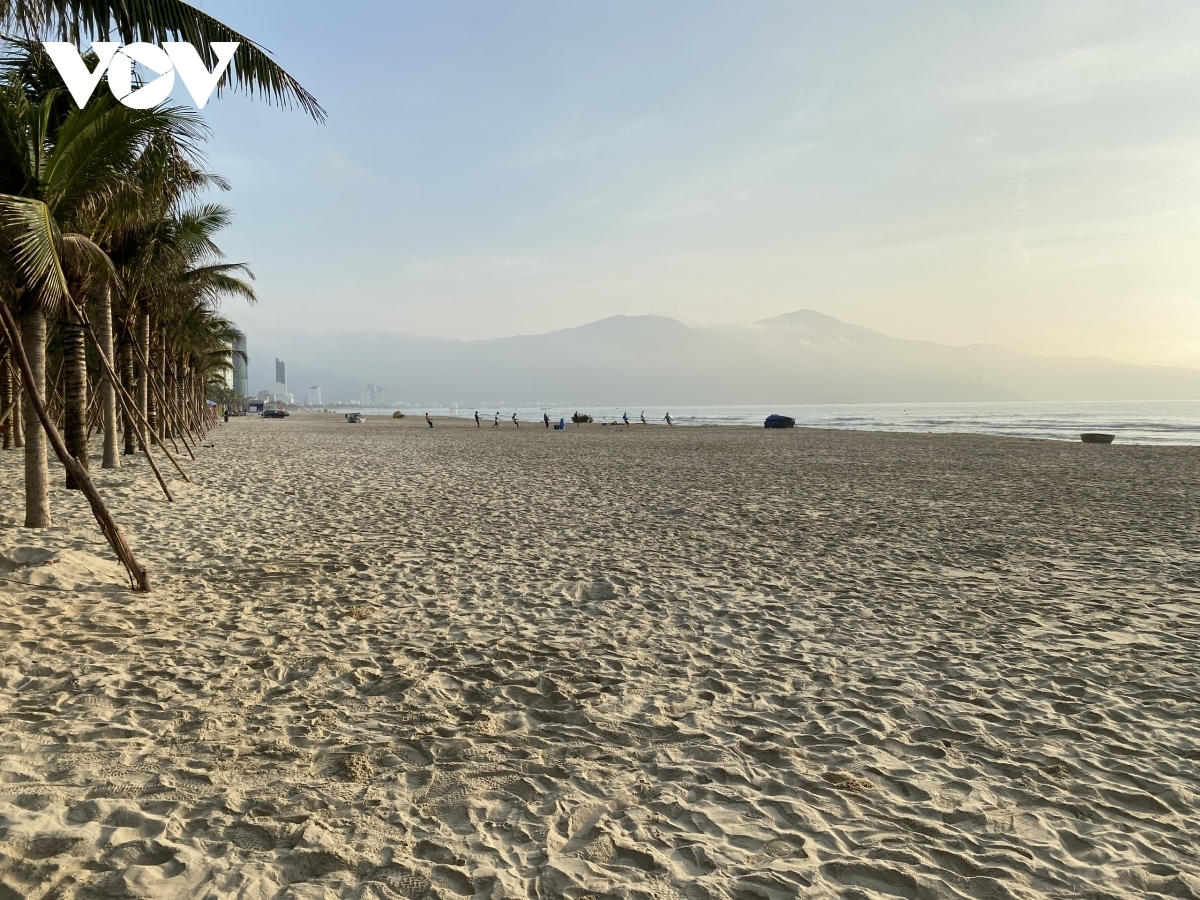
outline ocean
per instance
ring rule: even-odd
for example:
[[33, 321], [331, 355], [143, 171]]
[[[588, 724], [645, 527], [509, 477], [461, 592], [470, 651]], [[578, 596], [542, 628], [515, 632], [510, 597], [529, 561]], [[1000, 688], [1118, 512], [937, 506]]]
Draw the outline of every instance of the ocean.
[[[660, 424], [668, 411], [677, 426], [716, 425], [761, 425], [767, 414], [780, 413], [795, 418], [798, 427], [907, 432], [995, 434], [1043, 439], [1078, 441], [1081, 432], [1096, 431], [1116, 434], [1117, 443], [1200, 445], [1200, 401], [1155, 402], [1033, 402], [885, 404], [825, 404], [778, 406], [608, 407], [524, 407], [499, 409], [502, 423], [508, 426], [515, 410], [522, 422], [540, 422], [545, 412], [554, 420], [569, 418], [575, 410], [593, 415], [597, 423], [618, 421], [625, 411], [636, 425], [643, 410], [648, 422]], [[475, 408], [405, 406], [408, 414], [471, 417]], [[362, 409], [367, 415], [391, 415], [393, 408]], [[498, 410], [480, 407], [479, 414], [488, 420]]]

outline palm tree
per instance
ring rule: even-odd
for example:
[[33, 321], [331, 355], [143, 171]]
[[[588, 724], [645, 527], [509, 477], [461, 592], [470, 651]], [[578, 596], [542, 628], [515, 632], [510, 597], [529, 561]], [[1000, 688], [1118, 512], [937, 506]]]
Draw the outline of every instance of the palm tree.
[[[212, 237], [231, 219], [224, 206], [208, 203], [169, 214], [163, 219], [147, 221], [142, 228], [129, 230], [111, 249], [123, 295], [121, 324], [137, 366], [138, 418], [150, 425], [150, 440], [174, 439], [203, 429], [203, 404], [208, 375], [231, 366], [230, 345], [242, 334], [218, 313], [222, 297], [239, 296], [253, 303], [257, 297], [246, 278], [254, 278], [245, 264], [225, 262]], [[153, 336], [153, 356], [147, 353]], [[138, 438], [143, 437], [139, 421]]]
[[62, 39], [76, 43], [88, 36], [115, 34], [125, 43], [140, 41], [160, 43], [166, 40], [186, 41], [193, 44], [211, 66], [214, 60], [209, 45], [214, 42], [236, 41], [241, 44], [224, 79], [251, 95], [260, 94], [270, 102], [299, 107], [320, 122], [327, 115], [316, 99], [274, 61], [264, 48], [207, 14], [180, 0], [0, 0], [0, 21], [6, 29], [32, 37], [44, 33], [55, 33]]
[[184, 268], [180, 270], [161, 297], [162, 339], [164, 348], [170, 347], [171, 400], [175, 402], [175, 411], [167, 410], [164, 425], [174, 419], [186, 428], [189, 415], [193, 418], [200, 413], [211, 382], [232, 367], [233, 345], [245, 336], [230, 321], [219, 315], [221, 298], [228, 296], [240, 297], [253, 304], [257, 299], [254, 289], [245, 278], [253, 279], [253, 274], [244, 263], [226, 263], [211, 237], [229, 221], [229, 212], [213, 204], [189, 212], [194, 234]]
[[[118, 274], [123, 303], [119, 316], [124, 356], [134, 380], [138, 418], [150, 424], [155, 437], [163, 436], [160, 425], [167, 411], [160, 410], [154, 385], [155, 367], [162, 382], [167, 340], [162, 333], [173, 299], [195, 291], [198, 277], [208, 271], [212, 278], [227, 277], [242, 267], [219, 263], [222, 254], [212, 241], [212, 234], [229, 222], [230, 214], [226, 208], [212, 203], [179, 212], [179, 205], [201, 186], [223, 186], [223, 182], [193, 166], [184, 166], [168, 178], [160, 178], [156, 169], [152, 183], [142, 185], [143, 216], [114, 229], [104, 242]], [[236, 278], [224, 287], [230, 292], [253, 297]], [[202, 265], [201, 272], [188, 275], [190, 266]], [[132, 450], [127, 432], [126, 452]], [[152, 354], [158, 366], [152, 366]]]
[[[116, 201], [128, 196], [132, 166], [155, 140], [170, 139], [177, 147], [189, 148], [203, 136], [203, 127], [195, 113], [176, 108], [131, 110], [108, 98], [63, 113], [62, 91], [54, 87], [34, 99], [14, 74], [0, 88], [0, 242], [10, 263], [5, 284], [19, 313], [23, 340], [39, 392], [45, 392], [46, 315], [65, 309], [68, 384], [75, 393], [68, 398], [68, 434], [72, 456], [86, 459], [81, 423], [87, 400], [78, 394], [86, 385], [84, 346], [78, 326], [75, 297], [88, 282], [111, 277], [112, 263], [90, 235]], [[33, 408], [26, 413], [26, 526], [43, 527], [50, 524], [47, 447]]]
[[[123, 302], [125, 312], [113, 308], [111, 294], [100, 292], [96, 312], [106, 359], [114, 360], [113, 337], [119, 332], [121, 339], [116, 345], [123, 394], [137, 395], [140, 418], [147, 418], [150, 411], [149, 375], [142, 363], [149, 360], [149, 318], [136, 314], [147, 306], [148, 285], [164, 276], [154, 274], [159, 270], [171, 270], [174, 258], [163, 242], [173, 231], [174, 210], [184, 201], [205, 188], [228, 189], [226, 181], [201, 169], [193, 147], [179, 143], [173, 135], [161, 135], [150, 143], [136, 163], [133, 177], [126, 182], [123, 196], [114, 202], [96, 239], [113, 261], [119, 277], [117, 295]], [[116, 407], [104, 401], [105, 465], [116, 466]], [[125, 455], [137, 452], [140, 426], [122, 404], [125, 432]], [[142, 338], [135, 355], [134, 338]]]
[[[253, 42], [180, 0], [0, 0], [0, 27], [24, 34], [29, 40], [4, 39], [26, 52], [27, 63], [14, 68], [5, 62], [0, 83], [0, 311], [4, 342], [18, 361], [29, 401], [24, 428], [11, 429], [18, 446], [25, 430], [26, 526], [49, 526], [47, 436], [68, 473], [68, 482], [81, 485], [105, 534], [140, 591], [150, 586], [87, 475], [86, 422], [88, 379], [84, 307], [90, 297], [96, 309], [102, 369], [111, 377], [116, 363], [111, 325], [113, 292], [126, 294], [126, 334], [134, 317], [144, 334], [149, 334], [151, 308], [157, 309], [163, 421], [174, 414], [184, 430], [212, 427], [204, 413], [205, 389], [212, 374], [228, 366], [231, 339], [241, 334], [216, 312], [217, 297], [233, 292], [253, 300], [253, 290], [237, 275], [246, 267], [222, 262], [210, 238], [223, 214], [208, 213], [215, 227], [198, 229], [192, 242], [163, 240], [163, 236], [186, 237], [188, 216], [178, 213], [180, 198], [197, 185], [219, 184], [190, 158], [202, 131], [198, 119], [173, 108], [136, 112], [99, 98], [82, 111], [72, 106], [57, 74], [34, 58], [32, 38], [54, 33], [69, 41], [114, 33], [126, 42], [173, 39], [191, 42], [212, 65], [211, 42], [236, 41], [242, 45], [224, 80], [236, 88], [287, 106], [298, 105], [320, 122], [325, 114], [315, 99]], [[66, 387], [64, 414], [69, 447], [62, 441], [45, 404], [47, 318], [57, 315]], [[136, 426], [146, 438], [144, 411], [134, 409], [118, 384], [108, 378], [100, 380], [105, 438], [105, 465], [116, 465], [116, 396], [121, 398], [127, 442]], [[144, 310], [129, 295], [106, 251], [127, 243], [131, 229], [149, 242], [134, 257], [151, 264], [141, 268]], [[148, 345], [140, 356], [140, 387], [146, 394], [153, 381]], [[132, 369], [132, 360], [124, 353], [122, 370]], [[19, 326], [9, 307], [19, 312]]]

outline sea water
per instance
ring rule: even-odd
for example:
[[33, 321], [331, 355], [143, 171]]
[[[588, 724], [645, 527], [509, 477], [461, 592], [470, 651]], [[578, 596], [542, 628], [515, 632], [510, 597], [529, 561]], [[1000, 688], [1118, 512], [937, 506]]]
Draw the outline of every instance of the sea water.
[[1079, 441], [1081, 432], [1113, 433], [1121, 443], [1200, 444], [1200, 401], [1177, 402], [1038, 402], [840, 405], [816, 405], [779, 408], [753, 407], [682, 410], [671, 414], [698, 424], [758, 424], [773, 411], [796, 418], [797, 426], [907, 432], [955, 432], [1006, 435], [1033, 438]]
[[[642, 412], [650, 424], [664, 424], [667, 412], [675, 425], [683, 427], [700, 425], [761, 426], [767, 415], [778, 413], [795, 418], [798, 427], [907, 432], [996, 434], [1032, 438], [1078, 441], [1082, 432], [1113, 433], [1119, 443], [1172, 444], [1200, 444], [1200, 401], [1167, 401], [1159, 402], [1022, 402], [890, 404], [820, 404], [793, 406], [591, 407], [500, 407], [501, 426], [512, 427], [511, 416], [515, 410], [522, 424], [541, 424], [544, 413], [555, 423], [577, 411], [592, 415], [597, 423], [621, 422], [621, 415], [628, 412], [631, 424], [639, 425]], [[452, 416], [450, 407], [404, 407], [417, 415]], [[484, 426], [491, 426], [497, 408], [479, 408]], [[362, 409], [366, 415], [391, 415], [392, 409]], [[472, 419], [474, 408], [461, 407], [457, 417]]]

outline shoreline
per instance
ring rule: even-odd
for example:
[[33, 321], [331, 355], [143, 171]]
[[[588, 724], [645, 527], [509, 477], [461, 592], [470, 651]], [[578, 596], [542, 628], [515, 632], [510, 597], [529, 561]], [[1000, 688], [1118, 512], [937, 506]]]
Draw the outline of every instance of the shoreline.
[[[797, 427], [897, 433], [989, 434], [1075, 442], [1083, 432], [1099, 431], [1116, 434], [1116, 443], [1168, 446], [1200, 446], [1200, 401], [1174, 401], [1145, 403], [1095, 401], [1074, 403], [1042, 402], [911, 404], [836, 404], [797, 406], [670, 407], [677, 427], [717, 426], [759, 428], [770, 413], [781, 413], [796, 419]], [[626, 409], [619, 407], [577, 407], [608, 425]], [[416, 407], [403, 410], [410, 417], [422, 418], [426, 410], [442, 421], [456, 418], [449, 408]], [[396, 410], [348, 407], [335, 413], [362, 412], [371, 418], [387, 418]], [[541, 421], [543, 408], [517, 407], [523, 422]], [[647, 424], [662, 425], [663, 408], [656, 408]], [[568, 416], [576, 407], [556, 411], [552, 420]], [[514, 410], [510, 407], [500, 407], [505, 425]], [[633, 425], [640, 427], [636, 417], [642, 409], [630, 407]], [[471, 420], [471, 410], [463, 412], [461, 407], [457, 418]], [[292, 411], [297, 415], [313, 414], [302, 407]]]
[[[912, 430], [893, 428], [844, 427], [797, 423], [793, 429], [765, 429], [761, 424], [737, 423], [720, 424], [708, 423], [693, 424], [676, 421], [673, 428], [690, 431], [711, 429], [784, 434], [791, 432], [830, 432], [847, 435], [908, 435], [918, 437], [952, 437], [1009, 439], [1060, 444], [1083, 444], [1079, 437], [1063, 437], [992, 432], [988, 431]], [[1182, 441], [1178, 442], [1123, 439], [1119, 436], [1111, 445], [1089, 445], [1093, 450], [1104, 448], [1110, 450], [1123, 447], [1177, 448], [1199, 449], [1200, 444]], [[394, 419], [388, 415], [369, 413], [364, 414], [367, 423], [375, 426], [392, 423], [398, 427], [428, 429], [422, 413], [406, 413], [404, 419]], [[335, 424], [343, 423], [346, 410], [324, 412], [313, 410], [290, 410], [290, 417], [301, 421], [310, 419]], [[431, 416], [437, 427], [476, 430], [473, 419], [460, 416]], [[622, 422], [598, 422], [576, 425], [568, 421], [566, 431], [587, 430], [626, 430]], [[492, 419], [482, 418], [480, 431], [499, 430], [516, 430], [511, 421], [502, 417], [499, 428], [492, 429]], [[649, 422], [644, 426], [632, 420], [627, 430], [634, 432], [645, 429], [672, 430], [664, 423]], [[520, 432], [529, 429], [555, 431], [546, 428], [541, 420], [521, 420]], [[260, 418], [255, 414], [237, 418], [251, 419]]]

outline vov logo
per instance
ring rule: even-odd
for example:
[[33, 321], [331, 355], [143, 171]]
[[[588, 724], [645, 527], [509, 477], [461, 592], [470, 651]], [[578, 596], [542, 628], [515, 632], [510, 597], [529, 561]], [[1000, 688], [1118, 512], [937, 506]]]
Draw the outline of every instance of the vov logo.
[[[85, 106], [107, 70], [110, 91], [125, 106], [136, 109], [149, 109], [164, 101], [174, 87], [175, 75], [179, 75], [199, 109], [203, 110], [239, 46], [239, 42], [215, 42], [210, 45], [217, 58], [217, 66], [210, 72], [195, 47], [188, 42], [164, 42], [162, 47], [140, 41], [121, 47], [117, 42], [92, 42], [92, 50], [97, 54], [99, 61], [94, 71], [89, 71], [79, 51], [73, 44], [65, 42], [42, 42], [80, 109]], [[133, 65], [136, 61], [159, 76], [135, 89], [133, 85]]]

